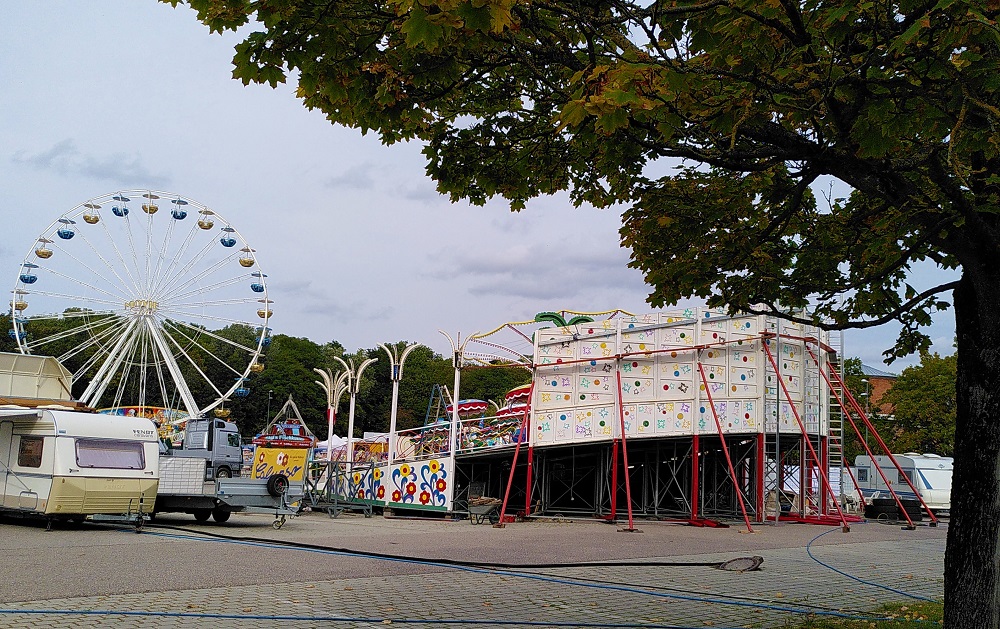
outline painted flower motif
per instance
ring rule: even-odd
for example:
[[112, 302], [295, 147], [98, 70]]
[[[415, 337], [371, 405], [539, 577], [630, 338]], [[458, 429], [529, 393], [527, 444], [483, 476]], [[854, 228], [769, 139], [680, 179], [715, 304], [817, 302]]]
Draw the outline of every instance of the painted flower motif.
[[382, 471], [380, 468], [376, 468], [373, 472], [373, 478], [376, 480], [380, 480], [382, 476]]
[[406, 484], [405, 489], [407, 494], [410, 495], [416, 493], [416, 487], [415, 483], [411, 482]]
[[428, 491], [421, 492], [419, 497], [420, 503], [425, 505], [429, 503], [431, 497]]
[[402, 497], [402, 493], [398, 490], [394, 490], [392, 494], [391, 498], [393, 502], [397, 502], [401, 501]]
[[364, 494], [365, 493], [363, 489], [359, 489], [357, 493], [357, 497], [362, 499], [365, 497]]
[[437, 473], [441, 467], [439, 460], [431, 460], [428, 464], [429, 471], [433, 474]]
[[412, 471], [412, 469], [409, 464], [404, 464], [400, 466], [399, 470], [402, 477], [406, 477], [410, 475]]
[[376, 496], [377, 494], [378, 499], [383, 499], [385, 494], [385, 487], [380, 485], [377, 490]]
[[435, 489], [439, 492], [444, 492], [447, 487], [447, 482], [443, 479], [438, 479], [435, 484]]
[[353, 479], [354, 483], [359, 483], [361, 480], [361, 474], [356, 472], [353, 475]]

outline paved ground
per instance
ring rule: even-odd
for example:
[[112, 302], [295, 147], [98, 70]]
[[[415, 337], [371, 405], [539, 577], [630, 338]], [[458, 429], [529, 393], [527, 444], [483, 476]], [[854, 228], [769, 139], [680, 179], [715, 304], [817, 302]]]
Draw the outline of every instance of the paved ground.
[[[860, 614], [885, 602], [910, 600], [907, 595], [941, 598], [945, 526], [907, 531], [883, 523], [854, 524], [850, 533], [824, 527], [788, 524], [756, 526], [752, 535], [742, 527], [703, 529], [640, 521], [639, 532], [620, 532], [615, 526], [594, 522], [543, 521], [512, 524], [503, 529], [452, 522], [306, 514], [273, 531], [268, 516], [235, 515], [227, 525], [197, 524], [187, 516], [158, 517], [157, 524], [184, 528], [150, 528], [140, 536], [128, 530], [90, 526], [47, 532], [37, 523], [0, 519], [0, 532], [6, 539], [0, 558], [6, 567], [0, 584], [0, 627], [144, 627], [370, 627], [406, 624], [438, 626], [588, 626], [773, 627], [810, 612]], [[547, 563], [632, 561], [646, 565], [557, 567], [492, 570], [363, 557], [343, 552], [297, 550], [269, 545], [268, 539], [411, 557], [454, 559], [483, 563]], [[754, 555], [765, 558], [760, 571], [737, 573], [700, 566], [662, 565], [668, 563], [707, 563]], [[261, 540], [209, 538], [197, 532]]]

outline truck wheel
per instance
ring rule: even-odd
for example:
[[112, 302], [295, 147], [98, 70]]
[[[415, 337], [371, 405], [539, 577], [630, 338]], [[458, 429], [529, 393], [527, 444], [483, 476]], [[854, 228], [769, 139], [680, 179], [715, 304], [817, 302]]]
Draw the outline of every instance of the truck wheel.
[[212, 517], [216, 523], [223, 523], [229, 520], [232, 512], [216, 508], [212, 512]]
[[289, 486], [289, 482], [287, 477], [281, 474], [276, 474], [269, 477], [267, 481], [266, 488], [269, 494], [275, 497], [279, 497], [286, 493]]
[[217, 470], [216, 474], [216, 478], [232, 478], [232, 473], [230, 469], [226, 467], [222, 467]]
[[198, 509], [193, 511], [194, 518], [199, 522], [203, 522], [207, 521], [212, 514], [212, 509]]

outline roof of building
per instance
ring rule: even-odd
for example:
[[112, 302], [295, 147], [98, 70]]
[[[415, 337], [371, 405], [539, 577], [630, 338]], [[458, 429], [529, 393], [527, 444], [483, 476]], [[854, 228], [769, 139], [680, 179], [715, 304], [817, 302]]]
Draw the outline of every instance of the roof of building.
[[861, 368], [864, 375], [868, 377], [894, 379], [898, 378], [898, 374], [888, 372], [863, 364], [862, 363]]

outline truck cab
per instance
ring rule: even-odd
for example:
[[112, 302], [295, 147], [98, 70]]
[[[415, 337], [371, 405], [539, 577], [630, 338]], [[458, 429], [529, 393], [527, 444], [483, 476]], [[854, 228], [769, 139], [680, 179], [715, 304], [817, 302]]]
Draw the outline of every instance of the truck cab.
[[236, 424], [218, 419], [191, 419], [187, 424], [182, 448], [171, 450], [172, 456], [201, 458], [206, 460], [206, 480], [235, 477], [240, 476], [243, 464], [242, 447], [242, 439]]

